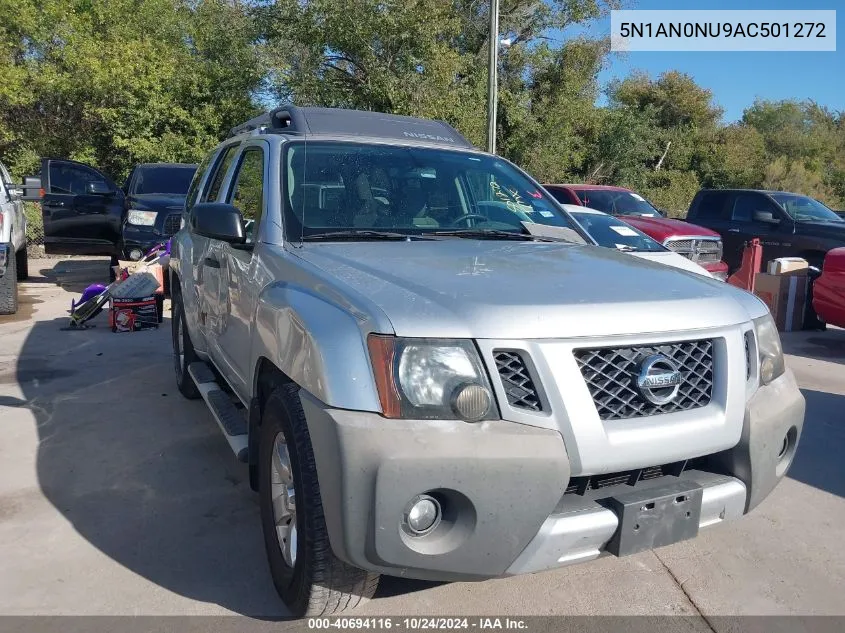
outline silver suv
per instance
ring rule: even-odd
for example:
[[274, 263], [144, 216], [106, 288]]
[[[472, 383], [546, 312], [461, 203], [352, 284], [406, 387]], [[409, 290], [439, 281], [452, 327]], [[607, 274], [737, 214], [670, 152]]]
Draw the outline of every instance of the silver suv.
[[279, 595], [295, 615], [336, 613], [373, 595], [379, 574], [438, 580], [475, 580], [540, 571], [609, 555], [621, 556], [695, 537], [701, 528], [738, 518], [759, 504], [787, 472], [802, 431], [805, 403], [783, 358], [778, 333], [765, 305], [753, 295], [712, 279], [595, 246], [565, 211], [538, 183], [507, 160], [478, 151], [445, 123], [369, 112], [283, 107], [244, 124], [203, 161], [189, 190], [183, 226], [172, 242], [173, 342], [177, 383], [184, 396], [204, 399], [233, 451], [249, 467], [250, 483], [258, 492], [269, 567]]

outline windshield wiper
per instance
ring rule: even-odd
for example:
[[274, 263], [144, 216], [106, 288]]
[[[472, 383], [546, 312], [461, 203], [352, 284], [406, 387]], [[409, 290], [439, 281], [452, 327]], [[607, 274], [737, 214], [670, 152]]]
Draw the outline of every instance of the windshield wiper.
[[453, 230], [443, 230], [426, 232], [426, 235], [441, 236], [452, 236], [470, 239], [505, 239], [525, 241], [533, 241], [542, 239], [527, 233], [520, 233], [509, 231], [494, 229], [455, 229]]
[[310, 234], [302, 237], [303, 241], [330, 240], [408, 240], [413, 239], [411, 235], [388, 231], [368, 230], [341, 230], [337, 231]]

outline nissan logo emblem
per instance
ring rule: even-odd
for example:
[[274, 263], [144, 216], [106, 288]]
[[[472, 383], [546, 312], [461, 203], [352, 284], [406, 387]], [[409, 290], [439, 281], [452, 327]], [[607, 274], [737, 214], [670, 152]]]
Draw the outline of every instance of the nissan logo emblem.
[[651, 355], [642, 361], [636, 379], [636, 386], [638, 391], [648, 402], [659, 406], [671, 402], [677, 395], [683, 379], [680, 371], [674, 362], [662, 355]]

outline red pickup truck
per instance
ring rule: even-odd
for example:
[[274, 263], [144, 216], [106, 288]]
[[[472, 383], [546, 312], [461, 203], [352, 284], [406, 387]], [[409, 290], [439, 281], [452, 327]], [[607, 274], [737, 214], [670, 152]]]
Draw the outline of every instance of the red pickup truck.
[[728, 267], [722, 259], [723, 247], [720, 235], [709, 229], [679, 220], [667, 218], [643, 197], [628, 189], [612, 186], [577, 184], [545, 184], [544, 188], [561, 203], [590, 207], [609, 214], [617, 216], [673, 251], [683, 255], [701, 266], [716, 277], [723, 280], [727, 279]]
[[813, 284], [813, 292], [812, 306], [816, 313], [825, 323], [839, 327], [845, 327], [845, 247], [833, 249], [827, 252], [823, 264], [822, 274]]

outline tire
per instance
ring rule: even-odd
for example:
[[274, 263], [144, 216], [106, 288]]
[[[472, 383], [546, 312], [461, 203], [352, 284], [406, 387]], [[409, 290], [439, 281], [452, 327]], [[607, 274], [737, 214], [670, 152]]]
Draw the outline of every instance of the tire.
[[[276, 387], [263, 404], [262, 422], [259, 433], [259, 494], [264, 541], [272, 579], [279, 596], [295, 617], [337, 614], [365, 603], [376, 591], [379, 575], [355, 568], [338, 559], [332, 552], [325, 522], [312, 445], [296, 384], [283, 384]], [[292, 523], [296, 530], [291, 550], [296, 555], [292, 566], [284, 556], [273, 507], [272, 476], [277, 470], [272, 466], [278, 439], [286, 449], [291, 476], [287, 488], [293, 488], [295, 503]]]
[[187, 327], [181, 295], [177, 295], [172, 302], [171, 316], [173, 351], [174, 367], [176, 375], [177, 386], [181, 394], [186, 398], [192, 400], [198, 399], [201, 395], [194, 381], [188, 371], [188, 366], [193, 362], [199, 360], [194, 351]]
[[23, 281], [29, 278], [28, 265], [28, 255], [26, 245], [24, 245], [16, 254], [17, 278], [18, 281]]
[[10, 257], [7, 265], [6, 272], [0, 280], [0, 315], [8, 315], [15, 314], [18, 309], [18, 289], [17, 282], [16, 257]]
[[109, 282], [111, 283], [115, 281], [117, 277], [114, 266], [119, 266], [119, 259], [117, 255], [112, 255], [110, 259], [109, 270]]

